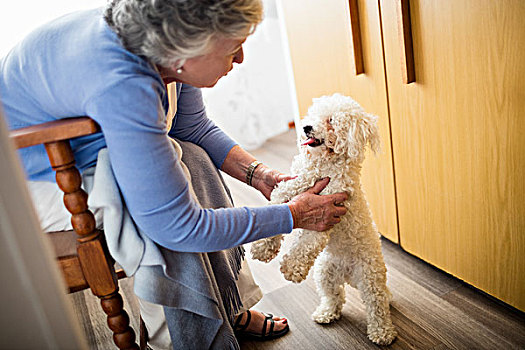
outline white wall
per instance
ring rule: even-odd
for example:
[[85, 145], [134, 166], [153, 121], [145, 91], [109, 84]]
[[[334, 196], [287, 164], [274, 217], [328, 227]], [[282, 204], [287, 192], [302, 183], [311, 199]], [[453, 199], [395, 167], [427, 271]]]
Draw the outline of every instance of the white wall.
[[45, 23], [59, 16], [76, 10], [92, 8], [102, 6], [107, 2], [104, 0], [28, 0], [23, 1], [17, 0], [0, 0], [0, 57], [5, 56], [12, 47], [32, 30]]

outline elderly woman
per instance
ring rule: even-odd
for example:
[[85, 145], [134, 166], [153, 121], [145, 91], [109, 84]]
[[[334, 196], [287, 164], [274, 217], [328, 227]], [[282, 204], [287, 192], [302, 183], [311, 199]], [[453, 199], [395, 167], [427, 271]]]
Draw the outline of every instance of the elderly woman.
[[[268, 199], [276, 183], [290, 178], [267, 167], [241, 148], [207, 118], [199, 88], [213, 86], [233, 68], [233, 63], [242, 63], [244, 42], [262, 18], [261, 0], [115, 0], [105, 9], [96, 9], [69, 14], [43, 26], [31, 34], [0, 61], [0, 94], [10, 129], [14, 129], [61, 118], [88, 115], [100, 125], [102, 133], [72, 141], [78, 167], [85, 173], [96, 165], [102, 151], [107, 152], [111, 170], [123, 200], [123, 204], [145, 241], [151, 242], [162, 255], [163, 269], [147, 271], [142, 254], [128, 249], [124, 254], [139, 255], [140, 266], [128, 274], [145, 275], [160, 287], [162, 278], [172, 284], [169, 265], [180, 259], [186, 265], [195, 256], [204, 257], [194, 267], [211, 268], [210, 285], [217, 287], [221, 320], [215, 329], [187, 305], [200, 298], [199, 290], [188, 298], [187, 286], [179, 280], [173, 289], [150, 288], [148, 293], [137, 293], [141, 299], [141, 310], [154, 348], [237, 348], [238, 344], [227, 335], [235, 327], [239, 334], [270, 338], [284, 334], [288, 329], [287, 320], [245, 310], [259, 300], [249, 271], [238, 275], [239, 264], [232, 263], [231, 257], [239, 256], [239, 245], [301, 227], [321, 231], [328, 229], [338, 222], [345, 209], [334, 204], [346, 200], [346, 194], [318, 196], [329, 179], [320, 180], [309, 190], [285, 204], [253, 208], [232, 208], [227, 199], [218, 199], [213, 187], [223, 187], [217, 168], [256, 188]], [[43, 148], [31, 147], [20, 152], [37, 208], [46, 207], [39, 214], [47, 229], [64, 229], [68, 215], [60, 210], [52, 171], [47, 162]], [[166, 116], [168, 105], [166, 84], [176, 82], [176, 114]], [[193, 195], [182, 161], [189, 166], [197, 199]], [[171, 138], [179, 139], [184, 155], [181, 161]], [[239, 295], [244, 308], [228, 300]], [[180, 287], [185, 291], [176, 297], [171, 296]], [[255, 295], [255, 302], [245, 299]], [[233, 290], [226, 285], [233, 281]]]

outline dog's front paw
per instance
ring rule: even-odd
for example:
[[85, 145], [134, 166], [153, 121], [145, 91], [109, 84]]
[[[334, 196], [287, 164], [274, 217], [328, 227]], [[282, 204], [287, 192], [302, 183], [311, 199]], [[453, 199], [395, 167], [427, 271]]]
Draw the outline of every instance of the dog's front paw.
[[368, 327], [368, 338], [376, 344], [381, 345], [388, 345], [392, 343], [397, 336], [397, 332], [393, 326], [389, 326], [384, 328], [378, 328], [370, 329], [373, 327]]
[[280, 248], [282, 237], [280, 236], [277, 236], [269, 238], [263, 239], [252, 243], [250, 249], [252, 257], [257, 260], [264, 262], [268, 262], [274, 259], [278, 255]]
[[312, 315], [312, 319], [316, 322], [322, 324], [327, 324], [331, 323], [340, 319], [341, 315], [341, 310], [335, 307], [328, 307], [323, 305], [319, 305]]
[[302, 262], [292, 258], [287, 254], [285, 254], [281, 262], [280, 270], [286, 280], [291, 281], [295, 283], [299, 283], [306, 279], [307, 276], [312, 265], [306, 265], [302, 263]]

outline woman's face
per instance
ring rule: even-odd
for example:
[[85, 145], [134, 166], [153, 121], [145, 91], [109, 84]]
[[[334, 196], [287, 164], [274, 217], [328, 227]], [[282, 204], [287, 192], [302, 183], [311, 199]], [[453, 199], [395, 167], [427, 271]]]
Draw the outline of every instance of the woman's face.
[[242, 63], [244, 58], [242, 46], [246, 39], [234, 39], [218, 38], [212, 45], [211, 51], [207, 54], [189, 59], [183, 65], [181, 73], [175, 73], [174, 77], [176, 81], [188, 84], [197, 87], [211, 87], [215, 85], [219, 79], [226, 75], [233, 67], [233, 63]]

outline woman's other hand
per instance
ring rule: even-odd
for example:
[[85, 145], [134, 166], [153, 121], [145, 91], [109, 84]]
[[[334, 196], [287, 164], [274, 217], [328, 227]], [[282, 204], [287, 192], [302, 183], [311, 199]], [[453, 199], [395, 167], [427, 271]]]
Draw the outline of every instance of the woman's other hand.
[[302, 228], [317, 231], [325, 231], [332, 228], [333, 226], [341, 221], [340, 217], [346, 213], [347, 209], [341, 204], [348, 198], [348, 194], [344, 193], [338, 193], [330, 195], [318, 195], [326, 187], [329, 182], [329, 178], [325, 178], [316, 182], [315, 185], [303, 193], [292, 198], [288, 204], [292, 213], [294, 224], [294, 228]]
[[275, 170], [270, 168], [263, 164], [260, 164], [255, 170], [252, 182], [252, 186], [258, 190], [269, 200], [271, 193], [278, 183], [282, 181], [286, 181], [295, 178], [295, 177], [288, 175], [283, 174]]

